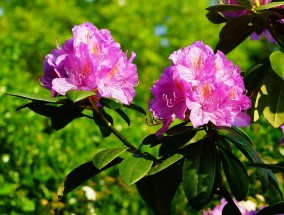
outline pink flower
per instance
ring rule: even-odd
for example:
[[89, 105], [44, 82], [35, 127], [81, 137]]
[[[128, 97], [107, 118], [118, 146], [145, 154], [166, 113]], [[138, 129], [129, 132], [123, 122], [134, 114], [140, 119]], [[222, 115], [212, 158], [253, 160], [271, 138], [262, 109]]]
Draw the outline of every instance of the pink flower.
[[191, 120], [193, 127], [196, 127], [207, 124], [209, 121], [218, 126], [246, 126], [250, 124], [250, 118], [244, 111], [251, 107], [251, 100], [245, 95], [245, 91], [243, 79], [240, 73], [239, 67], [234, 65], [231, 61], [227, 60], [225, 56], [221, 51], [215, 54], [211, 48], [200, 41], [198, 41], [190, 46], [181, 49], [171, 54], [170, 58], [173, 64], [162, 73], [161, 77], [154, 85], [151, 89], [154, 97], [149, 103], [149, 108], [155, 118], [163, 121], [164, 126], [157, 132], [160, 134], [166, 131], [172, 121], [176, 118], [184, 120]]
[[[224, 207], [227, 203], [227, 202], [223, 197], [221, 200], [221, 204], [216, 206], [213, 210], [209, 209], [205, 211], [206, 210], [203, 210], [202, 215], [222, 215], [222, 211]], [[247, 209], [243, 206], [239, 205], [237, 201], [234, 200], [235, 204], [236, 204], [240, 211], [243, 215], [255, 215], [256, 213], [257, 212], [253, 210], [249, 210]]]
[[136, 94], [134, 88], [138, 82], [137, 68], [132, 62], [135, 57], [135, 53], [132, 53], [130, 59], [127, 58], [127, 54], [120, 49], [120, 45], [113, 40], [109, 31], [105, 29], [100, 30], [90, 23], [87, 22], [73, 28], [73, 37], [63, 43], [61, 47], [59, 46], [49, 54], [46, 56], [44, 64], [44, 76], [40, 78], [41, 85], [51, 91], [52, 96], [56, 96], [57, 94], [64, 95], [67, 91], [73, 89], [96, 91], [98, 99], [100, 97], [114, 98], [126, 104], [130, 104]]
[[[269, 42], [272, 43], [276, 44], [277, 43], [269, 31], [265, 28], [264, 28], [262, 32], [259, 34], [258, 34], [255, 32], [252, 33], [250, 37], [251, 40], [257, 40], [261, 38], [262, 37], [266, 37]], [[238, 11], [227, 11], [223, 12], [223, 14], [225, 17], [232, 18], [236, 18], [244, 15], [253, 13], [252, 11], [248, 10], [240, 10]], [[258, 6], [267, 4], [271, 2], [273, 0], [253, 0], [255, 1], [251, 1], [254, 6]], [[222, 1], [226, 4], [230, 4], [239, 5], [239, 3], [235, 0], [224, 0]], [[279, 18], [280, 23], [284, 23], [284, 19]], [[284, 9], [284, 5], [279, 7], [278, 8]], [[268, 22], [270, 22], [269, 19]]]
[[284, 125], [283, 123], [280, 127], [282, 131], [283, 134], [281, 142], [281, 145], [284, 146]]

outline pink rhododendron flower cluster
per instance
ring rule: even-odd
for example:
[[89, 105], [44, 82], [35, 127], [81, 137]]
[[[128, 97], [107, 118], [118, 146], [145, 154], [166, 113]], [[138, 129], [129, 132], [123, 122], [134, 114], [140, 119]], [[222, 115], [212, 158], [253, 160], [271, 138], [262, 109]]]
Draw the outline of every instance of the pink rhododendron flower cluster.
[[211, 122], [218, 126], [246, 126], [250, 124], [250, 118], [244, 111], [250, 108], [251, 104], [250, 100], [245, 94], [245, 89], [243, 79], [240, 73], [239, 67], [234, 65], [231, 61], [227, 60], [224, 54], [219, 51], [215, 54], [211, 48], [200, 41], [198, 41], [189, 46], [181, 49], [171, 54], [169, 58], [172, 62], [172, 66], [168, 67], [161, 75], [160, 79], [156, 81], [151, 90], [154, 97], [149, 103], [149, 108], [154, 117], [162, 121], [164, 125], [156, 134], [163, 134], [175, 118], [186, 120], [190, 120], [194, 128]]
[[[264, 28], [262, 32], [259, 34], [258, 34], [255, 32], [252, 33], [250, 37], [251, 40], [257, 40], [261, 38], [262, 37], [266, 37], [269, 42], [272, 43], [276, 44], [277, 43], [269, 31], [265, 28]], [[223, 12], [224, 16], [231, 18], [236, 18], [236, 17], [251, 13], [251, 11], [247, 10], [242, 10], [238, 11], [235, 11]], [[254, 6], [258, 6], [267, 4], [271, 2], [273, 0], [254, 0], [252, 1], [251, 1]], [[226, 4], [230, 4], [239, 5], [239, 3], [235, 0], [224, 0], [222, 1]], [[279, 7], [278, 8], [284, 9], [284, 5]], [[284, 19], [280, 19], [280, 22], [283, 23], [284, 21]]]
[[50, 90], [51, 90], [52, 96], [56, 96], [57, 94], [64, 95], [67, 91], [72, 89], [89, 90], [96, 92], [98, 98], [103, 97], [116, 99], [126, 104], [130, 104], [136, 94], [134, 88], [138, 82], [137, 68], [132, 62], [135, 57], [135, 53], [132, 53], [130, 59], [127, 59], [126, 53], [122, 51], [119, 44], [113, 40], [109, 31], [105, 29], [99, 30], [93, 25], [87, 22], [73, 28], [73, 37], [65, 42], [60, 46], [53, 50], [45, 57], [44, 66], [44, 76], [39, 79], [42, 86]]

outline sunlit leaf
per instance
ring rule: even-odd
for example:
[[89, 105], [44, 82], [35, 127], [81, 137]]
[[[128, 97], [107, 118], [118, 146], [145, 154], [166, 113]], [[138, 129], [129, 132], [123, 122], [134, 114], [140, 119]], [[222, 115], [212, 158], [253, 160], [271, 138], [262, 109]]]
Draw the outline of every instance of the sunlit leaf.
[[229, 151], [225, 149], [220, 148], [220, 152], [222, 164], [230, 189], [234, 197], [239, 201], [243, 200], [246, 196], [248, 192], [249, 186], [248, 176], [245, 168], [242, 163], [234, 154]]
[[108, 149], [101, 151], [94, 155], [93, 162], [94, 166], [100, 170], [108, 164], [117, 157], [121, 155], [122, 153], [128, 149], [128, 147], [122, 147], [120, 148], [116, 148]]
[[70, 172], [64, 179], [61, 183], [58, 189], [57, 194], [58, 195], [60, 199], [61, 198], [76, 188], [81, 184], [89, 179], [95, 175], [103, 171], [104, 170], [109, 168], [121, 162], [122, 160], [121, 158], [117, 158], [111, 162], [101, 170], [98, 169], [94, 166], [92, 161], [90, 161], [79, 166]]
[[212, 193], [215, 180], [216, 170], [216, 149], [214, 144], [208, 141], [199, 141], [201, 142], [194, 143], [190, 145], [187, 156], [185, 158], [182, 175], [183, 179], [183, 186], [186, 197], [191, 206], [196, 209], [199, 210], [205, 206], [210, 200]]
[[130, 186], [131, 185], [138, 181], [145, 176], [146, 176], [149, 171], [150, 170], [153, 163], [153, 161], [149, 156], [141, 155], [132, 155], [134, 156], [130, 156], [124, 159], [120, 166], [119, 170], [120, 174], [121, 177], [126, 184]]
[[264, 116], [272, 126], [277, 128], [281, 126], [284, 122], [284, 80], [278, 77], [275, 73], [271, 72], [265, 79], [260, 91], [260, 95], [258, 99], [258, 105], [260, 110], [263, 109], [263, 114]]
[[276, 203], [268, 206], [262, 209], [255, 214], [257, 215], [266, 215], [279, 214], [279, 215], [284, 213], [284, 202], [278, 202], [280, 203]]
[[53, 97], [38, 95], [26, 93], [18, 92], [13, 92], [5, 94], [8, 95], [22, 98], [34, 101], [44, 102], [49, 103], [59, 103], [65, 99], [61, 97]]
[[91, 96], [95, 95], [95, 92], [91, 91], [83, 90], [70, 90], [66, 92], [66, 97], [74, 103], [82, 100]]
[[181, 154], [175, 154], [166, 159], [162, 161], [162, 162], [155, 166], [151, 168], [151, 169], [148, 174], [148, 175], [152, 175], [156, 174], [161, 171], [165, 169], [178, 161], [183, 158], [183, 155]]
[[270, 55], [270, 59], [271, 65], [276, 74], [283, 80], [284, 80], [284, 53], [280, 51], [276, 51], [274, 52]]
[[263, 10], [271, 8], [280, 6], [284, 5], [284, 1], [281, 1], [277, 2], [272, 2], [258, 6], [257, 5], [256, 10]]

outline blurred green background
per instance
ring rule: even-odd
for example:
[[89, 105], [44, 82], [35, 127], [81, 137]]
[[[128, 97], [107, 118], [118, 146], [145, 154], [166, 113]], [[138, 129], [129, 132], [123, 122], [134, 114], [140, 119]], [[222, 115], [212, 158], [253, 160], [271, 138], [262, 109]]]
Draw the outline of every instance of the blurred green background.
[[[123, 0], [0, 0], [0, 186], [0, 214], [126, 214], [152, 214], [139, 197], [135, 187], [127, 187], [118, 176], [118, 170], [114, 168], [90, 180], [69, 194], [63, 200], [59, 201], [56, 194], [57, 189], [62, 179], [73, 169], [81, 164], [90, 160], [96, 152], [102, 149], [122, 145], [115, 137], [111, 136], [106, 139], [102, 138], [96, 125], [90, 120], [78, 119], [62, 130], [56, 131], [52, 128], [49, 120], [26, 109], [16, 112], [16, 108], [27, 101], [21, 99], [3, 95], [13, 91], [49, 95], [49, 91], [41, 88], [38, 83], [38, 77], [44, 74], [42, 70], [44, 57], [54, 48], [72, 36], [71, 31], [72, 27], [86, 21], [91, 22], [100, 29], [105, 28], [109, 29], [116, 41], [120, 43], [123, 50], [133, 51], [138, 55], [134, 61], [137, 65], [140, 80], [140, 84], [136, 87], [137, 95], [134, 101], [147, 110], [147, 104], [151, 96], [149, 89], [158, 78], [164, 68], [170, 65], [168, 57], [172, 52], [197, 40], [201, 40], [214, 48], [218, 40], [218, 33], [222, 26], [210, 23], [206, 18], [206, 8], [214, 3], [214, 1], [199, 1], [189, 0], [185, 1], [143, 0], [134, 1]], [[262, 119], [261, 122], [246, 130], [254, 141], [257, 149], [267, 162], [274, 163], [283, 160], [279, 152], [280, 130], [272, 128]], [[266, 56], [273, 47], [263, 41], [252, 42], [248, 40], [227, 56], [244, 71], [256, 61]], [[147, 125], [145, 117], [134, 112], [128, 111], [132, 123], [129, 127], [119, 119], [115, 119], [115, 126], [137, 146], [145, 136], [156, 131], [158, 127]], [[175, 197], [172, 209], [172, 214], [198, 214], [187, 205], [181, 189]], [[96, 200], [88, 199], [83, 187], [92, 188], [96, 193]], [[268, 201], [276, 200], [280, 197], [271, 192], [265, 196]], [[251, 189], [252, 198], [260, 191], [258, 182]], [[256, 180], [255, 172], [250, 170], [251, 180]]]

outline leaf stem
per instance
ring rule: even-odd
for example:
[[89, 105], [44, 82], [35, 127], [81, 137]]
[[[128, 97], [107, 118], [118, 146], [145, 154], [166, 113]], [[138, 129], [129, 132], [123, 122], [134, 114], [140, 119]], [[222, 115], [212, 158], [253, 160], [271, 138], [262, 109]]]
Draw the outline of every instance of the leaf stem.
[[103, 114], [101, 108], [97, 107], [91, 97], [89, 97], [89, 101], [91, 104], [93, 112], [94, 111], [99, 114], [104, 123], [111, 129], [112, 133], [128, 147], [129, 147], [129, 151], [133, 153], [138, 153], [139, 151], [136, 147], [131, 144], [127, 139], [118, 132], [115, 128], [106, 118]]

